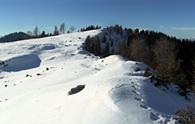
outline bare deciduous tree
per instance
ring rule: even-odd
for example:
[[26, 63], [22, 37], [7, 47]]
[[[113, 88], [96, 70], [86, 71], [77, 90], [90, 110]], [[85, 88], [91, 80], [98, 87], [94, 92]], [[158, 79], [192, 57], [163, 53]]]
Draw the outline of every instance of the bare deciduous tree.
[[151, 62], [151, 56], [152, 58], [151, 52], [148, 46], [143, 39], [133, 39], [131, 45], [130, 44], [131, 53], [130, 57], [134, 60], [144, 62], [147, 64]]
[[60, 26], [60, 31], [59, 32], [60, 34], [64, 34], [66, 29], [65, 28], [65, 24], [63, 22]]
[[177, 66], [176, 55], [176, 47], [174, 43], [169, 41], [166, 39], [163, 38], [161, 39], [160, 40], [156, 42], [154, 50], [155, 60], [156, 66], [156, 70], [155, 68], [157, 76], [164, 80], [171, 80], [172, 77], [174, 73], [174, 69], [175, 71]]
[[33, 35], [36, 37], [40, 36], [39, 35], [39, 30], [38, 26], [35, 26], [34, 30], [33, 31]]
[[77, 29], [73, 26], [70, 27], [68, 32], [71, 33], [75, 31]]
[[56, 25], [54, 28], [54, 33], [53, 34], [54, 36], [59, 35], [58, 27]]

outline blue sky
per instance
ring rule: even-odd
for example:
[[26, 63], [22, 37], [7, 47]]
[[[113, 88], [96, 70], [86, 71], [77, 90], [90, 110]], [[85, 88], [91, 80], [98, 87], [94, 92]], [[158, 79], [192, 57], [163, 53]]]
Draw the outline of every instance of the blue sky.
[[104, 26], [107, 26], [115, 24], [120, 24], [126, 27], [148, 29], [157, 31], [161, 31], [170, 35], [176, 36], [180, 38], [195, 38], [195, 0], [43, 0], [0, 0], [0, 36], [11, 32], [20, 31], [25, 31], [32, 30], [35, 25], [39, 26], [41, 30], [52, 31], [55, 24], [56, 25], [60, 25], [63, 21], [68, 26], [72, 25], [78, 28], [92, 24], [96, 25], [97, 24]]

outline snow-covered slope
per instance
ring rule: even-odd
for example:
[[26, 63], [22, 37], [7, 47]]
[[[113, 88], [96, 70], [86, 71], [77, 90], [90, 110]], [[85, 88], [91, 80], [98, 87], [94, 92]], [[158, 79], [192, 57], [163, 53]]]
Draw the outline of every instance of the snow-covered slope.
[[[65, 34], [60, 36], [52, 37], [1, 44], [0, 51], [0, 65], [0, 124], [132, 124], [175, 123], [173, 116], [175, 111], [182, 106], [193, 104], [193, 101], [187, 101], [173, 90], [163, 91], [153, 86], [148, 79], [142, 76], [144, 71], [147, 66], [139, 62], [127, 61], [120, 57], [115, 55], [102, 59], [90, 54], [82, 49], [81, 46], [85, 39], [89, 35], [95, 35], [101, 32], [100, 30], [79, 33]], [[84, 89], [77, 93], [72, 95], [68, 95], [69, 90], [79, 85], [85, 85]]]

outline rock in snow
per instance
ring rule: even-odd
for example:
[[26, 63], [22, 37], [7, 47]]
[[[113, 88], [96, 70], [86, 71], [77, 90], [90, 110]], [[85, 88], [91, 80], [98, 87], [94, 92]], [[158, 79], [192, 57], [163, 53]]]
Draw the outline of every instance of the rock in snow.
[[71, 88], [71, 90], [67, 93], [70, 95], [72, 95], [78, 93], [84, 89], [85, 87], [85, 85], [78, 85], [77, 87]]
[[[175, 111], [179, 108], [188, 105], [193, 105], [195, 101], [188, 101], [184, 98], [180, 96], [175, 92], [174, 87], [166, 91], [162, 91], [161, 89], [154, 87], [150, 80], [142, 76], [142, 72], [147, 66], [141, 63], [130, 61], [125, 60], [121, 57], [116, 55], [111, 56], [101, 59], [80, 48], [88, 35], [96, 35], [102, 31], [100, 30], [77, 33], [65, 34], [53, 37], [41, 38], [1, 44], [0, 53], [0, 63], [4, 62], [9, 65], [5, 67], [0, 66], [0, 96], [0, 124], [154, 124], [175, 124], [174, 115]], [[70, 93], [77, 93], [73, 95], [67, 95], [70, 90], [75, 92]], [[87, 87], [78, 83], [83, 81]], [[35, 75], [40, 74], [40, 76]], [[10, 87], [5, 87], [5, 85]]]

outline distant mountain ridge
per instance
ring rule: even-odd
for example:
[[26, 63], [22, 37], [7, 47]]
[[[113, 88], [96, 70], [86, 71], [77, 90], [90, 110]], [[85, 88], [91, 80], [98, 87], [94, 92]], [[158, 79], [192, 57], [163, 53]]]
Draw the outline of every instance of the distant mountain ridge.
[[31, 37], [31, 36], [23, 32], [17, 32], [13, 33], [6, 35], [2, 37], [0, 37], [0, 43], [11, 42], [21, 40], [30, 39]]

